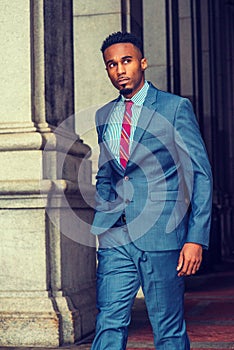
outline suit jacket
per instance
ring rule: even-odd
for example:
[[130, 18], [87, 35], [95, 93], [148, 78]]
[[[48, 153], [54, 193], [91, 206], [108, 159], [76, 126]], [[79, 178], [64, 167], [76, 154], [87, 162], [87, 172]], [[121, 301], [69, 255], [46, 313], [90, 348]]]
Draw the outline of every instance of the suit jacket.
[[212, 179], [211, 170], [206, 151], [191, 104], [188, 99], [184, 98], [159, 90], [150, 84], [134, 135], [134, 139], [126, 169], [123, 169], [119, 163], [114, 157], [105, 138], [106, 130], [110, 116], [115, 105], [119, 99], [114, 100], [96, 112], [96, 124], [100, 149], [99, 168], [96, 178], [96, 211], [91, 232], [98, 235], [107, 231], [111, 228], [124, 212], [129, 235], [131, 239], [138, 248], [147, 251], [155, 251], [180, 249], [185, 242], [193, 242], [201, 244], [204, 248], [208, 248], [212, 201]]

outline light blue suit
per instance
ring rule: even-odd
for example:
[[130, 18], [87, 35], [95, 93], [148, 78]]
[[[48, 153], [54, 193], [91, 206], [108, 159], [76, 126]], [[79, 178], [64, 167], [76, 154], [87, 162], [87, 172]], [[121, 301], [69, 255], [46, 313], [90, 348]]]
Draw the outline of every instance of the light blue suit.
[[[108, 143], [105, 139], [106, 131], [111, 113], [118, 99], [102, 107], [96, 114], [96, 123], [100, 148], [99, 167], [97, 178], [97, 202], [96, 211], [91, 231], [99, 236], [100, 245], [97, 290], [97, 304], [100, 312], [97, 318], [97, 333], [92, 349], [124, 350], [126, 345], [127, 333], [127, 326], [130, 320], [130, 312], [133, 299], [140, 285], [142, 285], [153, 330], [157, 349], [180, 350], [190, 349], [183, 319], [183, 278], [177, 276], [176, 267], [180, 250], [186, 242], [200, 243], [206, 249], [209, 244], [209, 236], [212, 200], [212, 175], [206, 151], [191, 104], [187, 99], [159, 90], [150, 84], [137, 126], [127, 167], [123, 169], [111, 153]], [[123, 212], [126, 219], [126, 225], [121, 221]], [[161, 314], [159, 304], [164, 306]]]

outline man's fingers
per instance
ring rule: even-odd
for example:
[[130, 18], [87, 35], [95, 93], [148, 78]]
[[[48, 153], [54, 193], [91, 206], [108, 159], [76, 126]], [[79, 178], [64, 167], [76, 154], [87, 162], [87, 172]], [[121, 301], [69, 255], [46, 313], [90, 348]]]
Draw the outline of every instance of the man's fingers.
[[194, 264], [194, 268], [192, 273], [194, 274], [199, 270], [201, 263], [201, 261], [199, 261], [195, 266]]
[[187, 274], [188, 266], [189, 264], [187, 263], [189, 262], [184, 259], [183, 261], [183, 265], [181, 269], [178, 274], [178, 276], [183, 276]]
[[181, 253], [178, 261], [177, 270], [178, 271], [180, 271], [183, 265], [183, 256]]
[[188, 261], [184, 260], [184, 263], [182, 269], [179, 271], [178, 276], [188, 276], [192, 274], [195, 274], [199, 269], [201, 262]]
[[179, 271], [178, 276], [184, 276], [194, 274], [198, 271], [202, 261], [202, 246], [198, 244], [194, 243], [185, 243], [185, 244], [181, 251], [179, 260], [178, 262], [177, 271]]
[[178, 276], [180, 275], [182, 270], [184, 270], [184, 268], [185, 258], [183, 248], [180, 253], [177, 267], [177, 269], [178, 273], [179, 271]]

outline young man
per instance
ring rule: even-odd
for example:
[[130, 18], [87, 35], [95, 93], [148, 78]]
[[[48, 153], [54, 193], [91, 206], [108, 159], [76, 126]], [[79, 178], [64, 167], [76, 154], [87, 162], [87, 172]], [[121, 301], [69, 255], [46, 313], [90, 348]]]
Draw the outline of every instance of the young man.
[[190, 349], [184, 318], [184, 276], [195, 274], [202, 262], [202, 250], [208, 248], [211, 210], [212, 176], [206, 152], [190, 102], [184, 98], [161, 91], [145, 80], [144, 72], [147, 67], [147, 61], [143, 54], [142, 43], [130, 33], [112, 33], [104, 42], [101, 49], [107, 72], [112, 83], [119, 92], [120, 96], [100, 109], [95, 116], [100, 149], [99, 168], [97, 175], [97, 205], [92, 230], [99, 238], [97, 281], [97, 303], [98, 311], [96, 327], [96, 334], [91, 350], [126, 350], [128, 326], [130, 322], [131, 308], [139, 287], [142, 287], [149, 316], [153, 331], [156, 350], [186, 350]]

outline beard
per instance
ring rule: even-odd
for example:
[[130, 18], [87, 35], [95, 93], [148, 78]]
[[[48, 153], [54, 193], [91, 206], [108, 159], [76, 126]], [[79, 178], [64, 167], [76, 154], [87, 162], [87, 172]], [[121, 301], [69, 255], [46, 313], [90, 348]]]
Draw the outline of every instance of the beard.
[[133, 89], [129, 88], [124, 88], [120, 90], [119, 89], [119, 93], [124, 96], [130, 95], [132, 93]]

